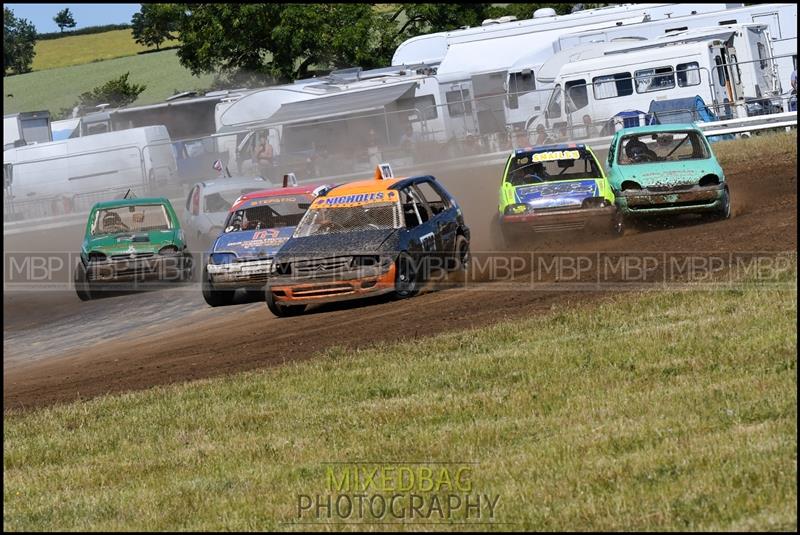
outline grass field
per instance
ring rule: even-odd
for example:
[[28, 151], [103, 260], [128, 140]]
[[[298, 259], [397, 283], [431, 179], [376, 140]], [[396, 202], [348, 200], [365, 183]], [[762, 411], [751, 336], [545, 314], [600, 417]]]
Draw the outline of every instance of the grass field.
[[[122, 57], [135, 55], [141, 52], [156, 49], [142, 46], [134, 42], [131, 29], [123, 29], [94, 34], [60, 37], [62, 38], [37, 41], [35, 49], [36, 53], [32, 67], [34, 71], [78, 65]], [[161, 45], [161, 48], [177, 45], [179, 41], [167, 41]]]
[[[205, 89], [211, 85], [214, 75], [192, 76], [190, 72], [181, 66], [174, 50], [124, 57], [105, 61], [39, 71], [4, 78], [4, 114], [44, 109], [48, 109], [53, 113], [76, 103], [80, 94], [130, 71], [129, 83], [147, 84], [147, 88], [137, 99], [136, 104], [148, 104], [162, 101], [177, 90]], [[57, 43], [63, 40], [59, 39], [45, 42]]]
[[[598, 306], [581, 306], [491, 327], [355, 352], [334, 349], [304, 363], [25, 413], [4, 414], [4, 529], [9, 530], [92, 529], [195, 530], [294, 529], [299, 494], [326, 494], [325, 471], [334, 462], [394, 463], [420, 461], [471, 462], [473, 490], [500, 496], [494, 519], [503, 529], [554, 530], [796, 530], [797, 523], [796, 263], [775, 286], [747, 282], [723, 290], [624, 294]], [[399, 525], [367, 524], [360, 529], [403, 529]]]

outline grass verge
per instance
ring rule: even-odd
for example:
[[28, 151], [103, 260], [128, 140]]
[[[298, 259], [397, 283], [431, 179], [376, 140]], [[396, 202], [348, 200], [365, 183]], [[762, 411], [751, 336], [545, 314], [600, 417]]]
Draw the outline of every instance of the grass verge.
[[[500, 496], [494, 519], [505, 529], [550, 530], [728, 530], [795, 529], [797, 525], [796, 264], [775, 286], [746, 281], [724, 290], [625, 294], [597, 307], [581, 307], [479, 329], [354, 352], [332, 349], [309, 362], [24, 413], [4, 414], [4, 529], [9, 530], [143, 530], [293, 529], [299, 494], [326, 494], [325, 469], [335, 462], [471, 461], [473, 490]], [[363, 524], [362, 529], [402, 529], [403, 525]], [[337, 525], [300, 525], [304, 528], [337, 529]], [[403, 519], [423, 529], [423, 519]], [[491, 530], [492, 524], [476, 524], [470, 528]]]

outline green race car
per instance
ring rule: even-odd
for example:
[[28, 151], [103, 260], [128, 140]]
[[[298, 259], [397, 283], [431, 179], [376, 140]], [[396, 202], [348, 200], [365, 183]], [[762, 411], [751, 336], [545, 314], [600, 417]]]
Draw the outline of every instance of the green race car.
[[492, 229], [494, 245], [499, 248], [515, 246], [532, 237], [535, 233], [588, 230], [613, 235], [621, 235], [624, 231], [623, 220], [615, 204], [614, 194], [592, 150], [581, 144], [563, 144], [516, 149], [507, 159], [499, 194], [499, 213], [493, 218]]
[[616, 133], [612, 140], [608, 155], [607, 166], [609, 181], [616, 194], [616, 201], [625, 218], [637, 218], [688, 213], [700, 213], [714, 219], [728, 219], [731, 214], [730, 195], [723, 171], [702, 131], [692, 124], [667, 124], [624, 129]]
[[99, 289], [128, 290], [141, 281], [184, 281], [192, 278], [192, 260], [177, 216], [170, 202], [165, 198], [134, 198], [108, 201], [96, 203], [89, 214], [80, 255], [80, 261], [75, 269], [74, 278], [76, 293], [81, 300], [90, 300]]

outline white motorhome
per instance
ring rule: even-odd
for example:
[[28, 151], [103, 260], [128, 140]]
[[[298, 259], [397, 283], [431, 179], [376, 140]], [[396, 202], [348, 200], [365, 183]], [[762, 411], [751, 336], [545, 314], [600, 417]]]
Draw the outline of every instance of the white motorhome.
[[627, 4], [583, 10], [558, 16], [552, 8], [544, 8], [536, 10], [531, 19], [517, 20], [510, 18], [487, 20], [479, 27], [432, 33], [411, 38], [403, 42], [396, 50], [392, 59], [392, 66], [411, 65], [426, 63], [433, 65], [442, 62], [448, 52], [449, 46], [454, 39], [463, 42], [486, 40], [521, 33], [536, 33], [547, 30], [572, 28], [577, 32], [584, 24], [594, 24], [616, 20], [622, 18], [641, 17], [646, 14], [653, 19], [668, 18], [721, 10], [741, 6], [741, 3], [709, 4], [643, 3], [645, 4]]
[[[403, 67], [391, 67], [363, 72], [358, 68], [335, 72], [325, 78], [302, 80], [296, 83], [264, 88], [218, 104], [217, 109], [218, 137], [221, 145], [232, 149], [235, 143], [236, 156], [231, 159], [245, 166], [239, 172], [248, 173], [251, 157], [257, 138], [266, 136], [278, 161], [288, 170], [299, 171], [297, 166], [314, 165], [315, 158], [325, 157], [325, 175], [349, 171], [344, 167], [353, 166], [370, 146], [399, 147], [404, 136], [410, 133], [417, 139], [446, 141], [450, 118], [447, 107], [439, 102], [439, 81], [428, 70]], [[236, 137], [225, 137], [225, 133], [235, 133]]]
[[[707, 41], [714, 38], [732, 39], [729, 61], [736, 64], [736, 76], [741, 80], [742, 92], [741, 97], [759, 107], [763, 113], [779, 110], [781, 103], [778, 98], [781, 93], [780, 82], [771, 51], [770, 37], [766, 24], [745, 24], [676, 31], [665, 35], [660, 33], [655, 39], [645, 39], [635, 35], [615, 38], [609, 42], [587, 42], [573, 45], [555, 54], [544, 64], [532, 68], [537, 74], [538, 90], [516, 95], [509, 94], [507, 116], [509, 124], [524, 125], [531, 117], [540, 113], [549, 99], [556, 78], [566, 63], [614, 50], [621, 54], [626, 50], [695, 41]], [[520, 62], [528, 61], [524, 55]], [[764, 104], [755, 104], [763, 99]]]
[[11, 206], [13, 211], [29, 215], [54, 215], [48, 203], [54, 199], [63, 198], [70, 200], [70, 210], [77, 211], [88, 208], [92, 203], [129, 188], [141, 193], [173, 180], [177, 170], [168, 132], [164, 126], [150, 126], [121, 131], [24, 146], [4, 151], [4, 164], [8, 166], [11, 181], [7, 188], [6, 209]]
[[735, 31], [720, 29], [720, 34], [712, 39], [685, 42], [674, 38], [665, 42], [658, 40], [633, 43], [595, 43], [582, 45], [556, 54], [540, 71], [546, 80], [551, 75], [554, 86], [544, 114], [535, 115], [528, 126], [529, 131], [536, 132], [541, 125], [557, 139], [575, 138], [575, 128], [584, 128], [586, 116], [592, 125], [600, 125], [623, 112], [647, 112], [653, 102], [698, 97], [718, 116], [739, 115], [744, 113], [739, 105], [743, 102], [744, 93], [740, 76], [729, 60], [736, 51], [732, 44]]
[[785, 92], [790, 88], [790, 74], [796, 67], [797, 43], [797, 4], [755, 4], [749, 6], [708, 13], [699, 13], [692, 15], [617, 27], [577, 32], [562, 36], [553, 45], [554, 52], [558, 52], [584, 43], [601, 42], [609, 42], [619, 38], [632, 37], [651, 39], [677, 32], [683, 32], [705, 27], [754, 23], [766, 24], [780, 77], [780, 84]]
[[50, 112], [46, 111], [22, 112], [4, 116], [3, 137], [4, 150], [18, 146], [34, 143], [43, 143], [52, 141], [52, 135], [50, 123]]

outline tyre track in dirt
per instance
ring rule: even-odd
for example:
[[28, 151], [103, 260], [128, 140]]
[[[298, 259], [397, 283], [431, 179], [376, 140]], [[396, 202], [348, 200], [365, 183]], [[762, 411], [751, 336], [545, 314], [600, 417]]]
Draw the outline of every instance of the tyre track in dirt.
[[[29, 408], [248, 370], [307, 359], [332, 346], [357, 348], [495, 323], [504, 319], [531, 316], [564, 307], [589, 306], [615, 293], [566, 285], [532, 285], [524, 270], [518, 273], [519, 286], [512, 292], [504, 282], [479, 282], [468, 284], [466, 288], [432, 292], [401, 302], [378, 297], [365, 302], [322, 306], [301, 317], [276, 319], [261, 302], [214, 309], [206, 307], [198, 292], [164, 291], [105, 299], [91, 303], [91, 313], [81, 313], [84, 304], [69, 296], [52, 309], [53, 320], [41, 306], [26, 307], [16, 302], [16, 316], [10, 327], [5, 327], [4, 347], [14, 358], [4, 358], [4, 408]], [[696, 252], [721, 253], [755, 252], [778, 253], [797, 251], [797, 203], [796, 170], [793, 163], [775, 162], [768, 164], [740, 166], [726, 170], [732, 193], [734, 216], [731, 220], [708, 223], [677, 221], [670, 227], [633, 231], [618, 239], [572, 241], [562, 237], [538, 244], [535, 250], [628, 253]], [[499, 178], [474, 171], [439, 177], [460, 202], [473, 233], [473, 251], [489, 250], [488, 231]], [[146, 320], [126, 324], [126, 315], [138, 313]], [[116, 319], [119, 328], [107, 332]], [[4, 312], [12, 308], [4, 298]], [[48, 333], [54, 323], [58, 324], [55, 333]], [[31, 347], [31, 341], [39, 341], [39, 348]]]

